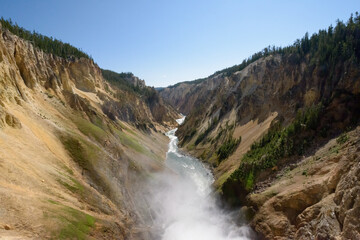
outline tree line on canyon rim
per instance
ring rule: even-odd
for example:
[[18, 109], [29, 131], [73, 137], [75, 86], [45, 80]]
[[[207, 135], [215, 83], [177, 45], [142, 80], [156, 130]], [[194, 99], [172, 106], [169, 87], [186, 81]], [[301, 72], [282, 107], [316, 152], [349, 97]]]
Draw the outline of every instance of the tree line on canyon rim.
[[[294, 61], [299, 63], [309, 54], [311, 57], [310, 62], [312, 65], [321, 66], [323, 75], [330, 75], [333, 68], [338, 61], [343, 61], [350, 60], [358, 63], [360, 58], [360, 17], [358, 12], [356, 12], [354, 17], [352, 13], [346, 24], [338, 19], [335, 28], [331, 25], [328, 29], [321, 30], [310, 37], [307, 32], [301, 39], [297, 39], [294, 44], [283, 48], [281, 47], [269, 46], [247, 58], [240, 64], [218, 71], [206, 78], [203, 78], [188, 82], [189, 83], [197, 84], [215, 75], [222, 74], [229, 77], [231, 74], [242, 70], [250, 64], [261, 58], [274, 54], [282, 54], [280, 55], [294, 54]], [[177, 86], [182, 83], [178, 83], [168, 87], [172, 88]]]
[[[254, 54], [240, 64], [216, 72], [209, 77], [222, 73], [228, 76], [235, 72], [243, 69], [251, 63], [261, 58], [274, 54], [296, 54], [296, 61], [300, 62], [309, 53], [311, 57], [311, 64], [322, 66], [323, 75], [331, 74], [330, 69], [333, 69], [334, 65], [339, 61], [345, 61], [349, 59], [353, 61], [359, 61], [360, 57], [360, 17], [357, 11], [354, 18], [352, 13], [346, 24], [339, 20], [335, 27], [331, 26], [326, 30], [321, 30], [310, 37], [307, 32], [302, 39], [297, 39], [293, 45], [282, 48], [273, 46], [268, 46], [261, 51]], [[0, 21], [1, 25], [14, 34], [26, 40], [28, 40], [36, 47], [44, 51], [64, 58], [75, 57], [92, 59], [91, 56], [79, 49], [69, 44], [53, 38], [45, 36], [34, 31], [31, 32], [17, 25], [17, 23], [13, 23], [11, 19], [6, 20], [1, 16]], [[191, 81], [196, 84], [206, 79], [207, 78]], [[170, 87], [176, 87], [179, 83], [172, 86]]]
[[32, 32], [27, 30], [22, 27], [18, 26], [18, 23], [13, 23], [11, 19], [7, 20], [2, 17], [1, 16], [0, 21], [1, 25], [12, 33], [18, 36], [23, 39], [30, 41], [33, 45], [33, 46], [38, 48], [44, 51], [44, 52], [53, 54], [60, 57], [66, 58], [75, 57], [79, 58], [83, 57], [88, 59], [92, 59], [92, 57], [81, 50], [73, 46], [68, 43], [65, 43], [59, 40], [52, 37], [48, 37], [38, 33], [35, 31]]

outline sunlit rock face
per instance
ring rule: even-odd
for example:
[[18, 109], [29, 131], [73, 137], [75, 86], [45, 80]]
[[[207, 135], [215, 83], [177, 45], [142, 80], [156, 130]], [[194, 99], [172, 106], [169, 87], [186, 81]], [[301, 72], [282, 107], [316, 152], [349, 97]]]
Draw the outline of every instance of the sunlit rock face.
[[[175, 120], [180, 115], [162, 101], [153, 89], [150, 99], [125, 89], [120, 89], [110, 83], [102, 75], [101, 69], [90, 59], [73, 57], [63, 58], [44, 52], [30, 43], [11, 33], [0, 25], [0, 197], [1, 201], [0, 212], [1, 225], [6, 227], [0, 231], [0, 238], [11, 239], [44, 239], [48, 238], [79, 239], [154, 239], [149, 236], [149, 231], [140, 220], [143, 216], [138, 212], [133, 199], [139, 183], [145, 181], [150, 172], [162, 169], [167, 150], [168, 139], [164, 134], [177, 124]], [[134, 85], [148, 89], [141, 80], [134, 77]]]

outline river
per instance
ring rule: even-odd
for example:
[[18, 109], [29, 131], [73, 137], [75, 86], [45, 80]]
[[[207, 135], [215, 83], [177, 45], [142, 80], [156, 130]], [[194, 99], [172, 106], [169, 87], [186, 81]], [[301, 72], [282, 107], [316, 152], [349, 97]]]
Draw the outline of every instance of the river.
[[[160, 228], [162, 233], [162, 240], [239, 240], [250, 239], [251, 231], [249, 227], [236, 225], [232, 215], [220, 208], [217, 204], [213, 193], [212, 184], [214, 180], [213, 176], [210, 170], [206, 167], [197, 159], [187, 155], [182, 154], [177, 148], [178, 138], [174, 135], [177, 129], [173, 129], [166, 134], [170, 139], [169, 148], [167, 153], [166, 164], [168, 171], [157, 174], [154, 178], [150, 197], [154, 215], [154, 224]], [[178, 123], [181, 124], [185, 118], [178, 119]]]

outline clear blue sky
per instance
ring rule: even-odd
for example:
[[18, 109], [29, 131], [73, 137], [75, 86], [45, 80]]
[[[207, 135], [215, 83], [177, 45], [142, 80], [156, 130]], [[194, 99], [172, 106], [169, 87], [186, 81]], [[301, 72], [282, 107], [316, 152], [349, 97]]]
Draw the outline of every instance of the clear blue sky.
[[218, 0], [91, 0], [0, 0], [0, 15], [6, 18], [10, 18], [21, 26], [29, 30], [34, 30], [45, 35], [52, 36], [80, 48], [91, 55], [100, 67], [120, 72], [132, 72], [146, 81], [147, 85], [158, 87], [208, 76], [218, 70], [238, 64], [245, 58], [269, 45], [284, 46], [291, 44], [307, 32], [311, 34], [327, 27], [338, 19], [346, 21], [353, 12], [360, 11], [360, 0], [306, 0], [300, 1], [284, 0], [262, 1]]

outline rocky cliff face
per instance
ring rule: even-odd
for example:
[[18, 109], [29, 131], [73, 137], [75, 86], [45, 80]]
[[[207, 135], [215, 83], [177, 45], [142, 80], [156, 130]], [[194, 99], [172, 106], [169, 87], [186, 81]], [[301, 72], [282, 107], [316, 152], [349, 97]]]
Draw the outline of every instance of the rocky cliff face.
[[[278, 173], [284, 171], [302, 159], [303, 154], [313, 156], [314, 150], [347, 128], [358, 124], [360, 107], [358, 103], [360, 95], [360, 74], [358, 64], [353, 61], [339, 62], [332, 70], [324, 66], [310, 63], [310, 55], [300, 59], [297, 54], [274, 54], [255, 61], [242, 70], [228, 75], [222, 73], [211, 77], [200, 82], [179, 84], [174, 87], [162, 89], [159, 93], [179, 110], [189, 113], [185, 122], [178, 131], [180, 143], [185, 149], [213, 166], [216, 179], [215, 186], [228, 202], [232, 204], [235, 202], [251, 206], [255, 209], [256, 215], [251, 225], [267, 239], [308, 239], [304, 237], [305, 231], [311, 231], [309, 238], [316, 236], [320, 239], [325, 239], [331, 235], [345, 236], [348, 232], [353, 238], [359, 231], [359, 224], [350, 223], [352, 229], [342, 230], [342, 220], [331, 220], [328, 209], [340, 207], [340, 202], [335, 198], [338, 181], [348, 177], [342, 172], [338, 173], [336, 182], [332, 183], [332, 191], [324, 182], [324, 175], [314, 173], [313, 183], [299, 190], [279, 193], [268, 190], [262, 196], [262, 200], [254, 205], [252, 195], [247, 195], [252, 191], [262, 191], [272, 185]], [[243, 164], [242, 159], [256, 140], [261, 146], [271, 140], [262, 138], [269, 128], [276, 130], [293, 123], [300, 113], [319, 105], [323, 106], [322, 113], [316, 116], [317, 125], [311, 130], [304, 130], [291, 140], [293, 144], [292, 149], [300, 146], [292, 156], [286, 153], [277, 158], [275, 165], [265, 163], [273, 159], [266, 152], [255, 161], [263, 163], [262, 170], [253, 170], [259, 167], [255, 163]], [[357, 162], [346, 162], [348, 168], [354, 170]], [[322, 235], [327, 229], [331, 229], [334, 223], [334, 234]], [[279, 138], [278, 147], [287, 145]], [[331, 163], [331, 159], [326, 158], [324, 166]], [[300, 128], [307, 129], [308, 125], [300, 123]], [[357, 188], [354, 181], [350, 188]], [[294, 182], [298, 184], [300, 180], [294, 178]], [[352, 154], [345, 157], [353, 159]], [[351, 209], [356, 212], [358, 208]], [[306, 143], [311, 141], [311, 145]]]
[[311, 156], [302, 158], [297, 164], [293, 164], [277, 174], [276, 179], [260, 190], [248, 195], [248, 202], [252, 210], [257, 210], [251, 225], [267, 239], [360, 239], [359, 208], [359, 182], [360, 160], [359, 136], [360, 127], [352, 131], [328, 142]]
[[[32, 239], [36, 238], [91, 239], [148, 239], [151, 234], [146, 226], [146, 216], [137, 207], [137, 202], [143, 200], [134, 197], [146, 175], [152, 171], [160, 169], [167, 149], [167, 139], [162, 133], [176, 124], [175, 119], [179, 115], [154, 94], [152, 99], [120, 89], [104, 80], [100, 69], [92, 60], [71, 58], [66, 59], [45, 53], [0, 26], [0, 147], [0, 197], [1, 201], [0, 214], [0, 236], [11, 238]], [[135, 83], [146, 88], [141, 80]]]
[[219, 89], [220, 83], [222, 88], [225, 88], [228, 83], [227, 79], [225, 79], [220, 75], [206, 80], [199, 83], [192, 83], [186, 82], [180, 83], [175, 86], [171, 86], [167, 88], [162, 88], [159, 92], [160, 96], [166, 101], [176, 108], [176, 110], [186, 115], [187, 115], [193, 110], [199, 106], [198, 104], [208, 100], [210, 95], [214, 89]]
[[133, 85], [136, 87], [142, 88], [146, 87], [145, 81], [133, 75], [132, 75], [127, 78], [125, 79], [128, 81]]
[[[244, 69], [229, 76], [218, 75], [196, 84], [183, 83], [173, 88], [164, 89], [160, 93], [165, 99], [172, 98], [170, 102], [178, 110], [190, 108], [191, 110], [184, 124], [179, 130], [179, 136], [182, 144], [188, 149], [205, 160], [209, 161], [216, 167], [215, 172], [220, 171], [218, 177], [225, 172], [232, 171], [239, 160], [229, 163], [233, 160], [231, 156], [220, 163], [215, 162], [217, 157], [215, 151], [206, 152], [205, 149], [217, 150], [228, 137], [237, 138], [241, 137], [241, 144], [233, 151], [237, 158], [249, 149], [250, 144], [266, 132], [274, 118], [286, 125], [294, 119], [299, 109], [305, 109], [322, 102], [327, 104], [329, 112], [329, 118], [336, 118], [337, 126], [342, 129], [356, 119], [358, 108], [356, 101], [360, 93], [359, 76], [358, 66], [348, 62], [338, 66], [337, 71], [331, 79], [327, 76], [321, 76], [321, 69], [311, 66], [307, 61], [299, 62], [294, 55], [283, 56], [273, 55], [259, 60], [251, 64]], [[188, 93], [183, 93], [184, 89], [192, 90]], [[331, 132], [336, 127], [327, 127]], [[251, 134], [245, 129], [252, 130]]]

